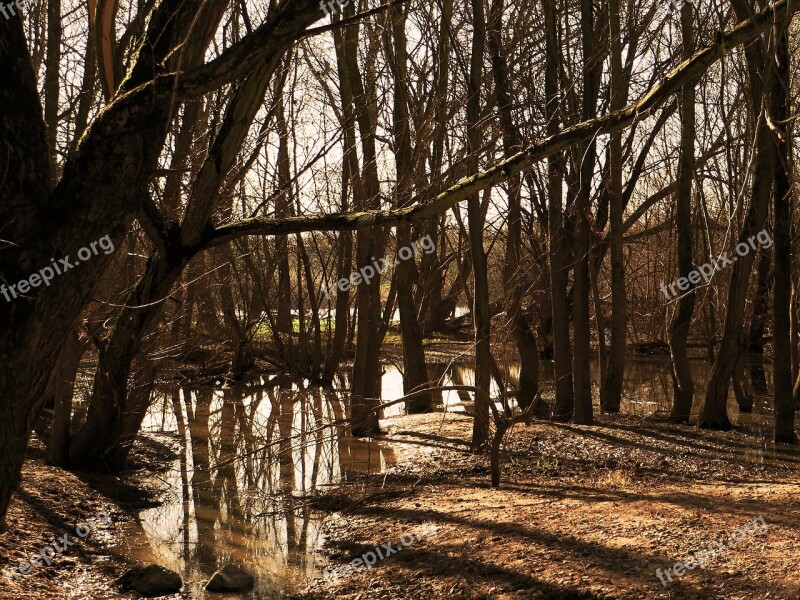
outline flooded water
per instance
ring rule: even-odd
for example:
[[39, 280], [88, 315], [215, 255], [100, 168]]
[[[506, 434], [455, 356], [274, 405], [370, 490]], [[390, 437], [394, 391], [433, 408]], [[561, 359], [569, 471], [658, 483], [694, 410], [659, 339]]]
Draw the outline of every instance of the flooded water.
[[[256, 599], [279, 598], [303, 587], [308, 579], [320, 576], [316, 552], [325, 540], [320, 529], [321, 517], [308, 506], [313, 491], [342, 482], [351, 473], [379, 473], [397, 462], [393, 450], [382, 443], [350, 438], [341, 428], [325, 425], [346, 416], [342, 392], [302, 386], [271, 386], [264, 380], [227, 389], [164, 389], [146, 418], [144, 430], [178, 449], [178, 456], [165, 474], [154, 475], [157, 484], [170, 489], [160, 506], [140, 511], [138, 522], [123, 533], [124, 547], [117, 549], [129, 559], [158, 563], [181, 573], [192, 598], [221, 597], [205, 593], [202, 587], [216, 569], [229, 562], [239, 565], [256, 575], [256, 588], [244, 597]], [[671, 387], [667, 358], [631, 358], [627, 361], [623, 412], [643, 416], [670, 409]], [[742, 426], [767, 433], [770, 423], [771, 369], [754, 365], [747, 371], [751, 386], [756, 393], [753, 415], [739, 415], [732, 393], [729, 401], [731, 418]], [[431, 365], [430, 376], [442, 386], [474, 384], [474, 371], [466, 365]], [[453, 412], [471, 411], [473, 403], [470, 392], [443, 391], [436, 399], [437, 409]], [[382, 397], [385, 402], [402, 397], [402, 375], [398, 369], [387, 364], [382, 380]], [[708, 363], [697, 361], [692, 364], [698, 399], [702, 398], [709, 371]], [[541, 386], [546, 398], [552, 389], [552, 364], [542, 361]], [[383, 419], [403, 414], [402, 404], [388, 408]], [[594, 360], [591, 365], [596, 398], [599, 367]], [[507, 369], [513, 386], [519, 368], [512, 364]], [[345, 391], [348, 382], [345, 375], [338, 380], [337, 388]]]

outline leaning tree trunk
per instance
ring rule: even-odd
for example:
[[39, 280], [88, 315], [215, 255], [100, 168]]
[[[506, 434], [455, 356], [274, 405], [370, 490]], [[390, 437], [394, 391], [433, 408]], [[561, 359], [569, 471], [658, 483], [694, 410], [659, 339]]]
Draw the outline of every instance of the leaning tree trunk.
[[106, 461], [112, 471], [119, 471], [124, 467], [147, 412], [151, 404], [152, 395], [155, 385], [157, 372], [156, 365], [150, 360], [143, 357], [141, 361], [142, 367], [135, 380], [127, 399], [127, 408], [121, 419], [119, 440], [108, 453]]
[[110, 336], [101, 346], [91, 399], [84, 424], [70, 442], [70, 463], [79, 468], [90, 470], [118, 470], [122, 465], [110, 459], [112, 455], [120, 456], [118, 448], [126, 434], [124, 423], [127, 414], [132, 408], [128, 403], [128, 382], [133, 361], [139, 353], [143, 338], [160, 314], [165, 300], [186, 263], [182, 260], [168, 260], [152, 255], [145, 269], [145, 273], [128, 298], [122, 313], [119, 317]]
[[[733, 264], [728, 290], [728, 300], [722, 339], [709, 379], [699, 423], [701, 427], [725, 430], [732, 428], [727, 409], [728, 392], [733, 370], [738, 362], [744, 344], [743, 319], [749, 280], [755, 254], [748, 252]], [[750, 205], [738, 241], [747, 244], [748, 239], [761, 230], [766, 219], [771, 192], [774, 167], [775, 149], [770, 126], [764, 115], [764, 107], [769, 106], [768, 97], [772, 88], [775, 75], [766, 65], [765, 57], [759, 44], [750, 44], [745, 47], [745, 56], [749, 73], [750, 95], [750, 107], [756, 123], [755, 158], [754, 179]], [[737, 3], [733, 3], [740, 19], [747, 18], [747, 12]]]
[[[686, 278], [693, 269], [692, 225], [691, 212], [692, 184], [695, 168], [695, 153], [694, 148], [696, 137], [695, 114], [696, 83], [692, 82], [685, 85], [681, 93], [681, 151], [678, 168], [676, 222], [678, 265], [678, 277]], [[695, 284], [690, 282], [691, 288], [679, 299], [670, 325], [669, 340], [673, 396], [671, 419], [678, 422], [687, 422], [690, 416], [694, 394], [693, 382], [689, 365], [686, 346], [696, 300]], [[691, 4], [685, 3], [681, 10], [681, 24], [684, 60], [694, 54], [694, 10]]]

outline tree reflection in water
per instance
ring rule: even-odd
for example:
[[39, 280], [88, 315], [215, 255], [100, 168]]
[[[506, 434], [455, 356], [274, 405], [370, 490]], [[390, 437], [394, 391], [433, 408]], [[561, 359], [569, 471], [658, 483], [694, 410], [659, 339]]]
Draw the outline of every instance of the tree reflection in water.
[[228, 562], [240, 564], [258, 577], [252, 598], [272, 598], [297, 588], [306, 578], [319, 576], [314, 564], [314, 553], [322, 543], [319, 527], [322, 518], [308, 507], [308, 497], [317, 487], [337, 483], [350, 472], [379, 472], [394, 464], [394, 452], [376, 441], [356, 440], [346, 435], [342, 428], [323, 426], [346, 415], [344, 399], [333, 390], [261, 381], [255, 384], [232, 384], [220, 390], [211, 388], [162, 390], [145, 423], [145, 432], [173, 434], [179, 441], [178, 458], [163, 479], [171, 486], [160, 507], [141, 511], [141, 529], [136, 529], [126, 544], [139, 547], [136, 553], [182, 573], [192, 598], [205, 598], [202, 586], [216, 569]]
[[[308, 578], [320, 575], [314, 564], [314, 552], [321, 546], [321, 517], [308, 507], [308, 496], [316, 489], [341, 482], [352, 472], [377, 473], [396, 463], [393, 450], [379, 441], [351, 439], [341, 427], [325, 427], [327, 423], [347, 417], [346, 395], [338, 391], [348, 389], [347, 375], [338, 375], [333, 390], [275, 381], [232, 384], [223, 388], [163, 389], [145, 421], [145, 431], [177, 437], [180, 455], [164, 478], [170, 487], [161, 506], [143, 511], [129, 534], [128, 549], [140, 559], [154, 560], [183, 574], [192, 598], [205, 598], [202, 586], [215, 569], [231, 561], [253, 572], [258, 581], [251, 598], [274, 598], [301, 585]], [[625, 388], [622, 409], [626, 414], [643, 415], [669, 408], [671, 384], [665, 359], [659, 358], [632, 358], [626, 363]], [[753, 386], [757, 394], [753, 415], [740, 415], [743, 426], [769, 427], [771, 409], [768, 395], [759, 395], [765, 382], [772, 382], [770, 369], [759, 364], [744, 371], [758, 374]], [[471, 385], [475, 379], [471, 367], [450, 364], [429, 366], [430, 377], [443, 385]], [[473, 404], [470, 392], [448, 391], [436, 396], [437, 409], [462, 412], [471, 410]], [[401, 374], [388, 365], [382, 383], [385, 402], [403, 396]], [[708, 364], [700, 360], [691, 362], [699, 399], [708, 376]], [[545, 395], [552, 389], [551, 363], [542, 360], [541, 389]], [[389, 418], [403, 413], [402, 405], [391, 406], [381, 418]], [[508, 365], [509, 385], [516, 385], [517, 365]], [[595, 383], [600, 378], [596, 362], [592, 360], [591, 369]]]

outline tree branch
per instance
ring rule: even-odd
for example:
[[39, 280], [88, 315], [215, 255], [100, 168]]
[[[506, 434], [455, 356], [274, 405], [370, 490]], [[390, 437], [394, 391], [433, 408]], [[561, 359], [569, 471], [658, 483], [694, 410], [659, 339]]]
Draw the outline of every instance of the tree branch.
[[546, 157], [599, 135], [625, 128], [639, 119], [646, 119], [653, 115], [656, 108], [688, 83], [701, 77], [708, 68], [732, 49], [757, 36], [777, 19], [788, 18], [800, 9], [800, 0], [781, 0], [739, 24], [728, 32], [719, 34], [716, 42], [700, 50], [669, 73], [636, 102], [621, 110], [576, 124], [542, 140], [492, 167], [462, 180], [427, 202], [418, 199], [413, 205], [400, 209], [328, 214], [292, 217], [280, 219], [249, 219], [209, 229], [205, 232], [204, 241], [212, 247], [246, 235], [282, 235], [313, 231], [341, 231], [380, 226], [393, 226], [405, 221], [419, 221], [438, 216], [471, 196], [510, 178]]

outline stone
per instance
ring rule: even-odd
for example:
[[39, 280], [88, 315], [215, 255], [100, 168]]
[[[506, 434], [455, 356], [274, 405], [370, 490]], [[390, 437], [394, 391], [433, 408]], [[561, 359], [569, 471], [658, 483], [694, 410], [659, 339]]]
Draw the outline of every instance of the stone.
[[183, 581], [179, 574], [156, 564], [134, 566], [117, 579], [117, 583], [122, 586], [124, 591], [134, 591], [146, 597], [158, 597], [165, 596], [179, 592], [183, 586]]
[[252, 590], [254, 583], [254, 577], [240, 568], [236, 566], [228, 564], [213, 574], [211, 578], [206, 585], [205, 590], [213, 592], [244, 592]]

